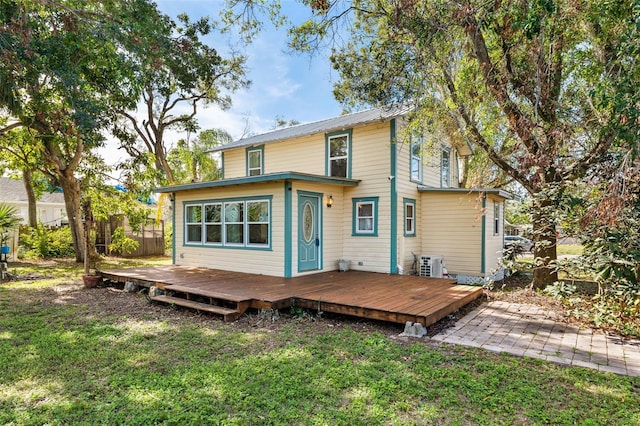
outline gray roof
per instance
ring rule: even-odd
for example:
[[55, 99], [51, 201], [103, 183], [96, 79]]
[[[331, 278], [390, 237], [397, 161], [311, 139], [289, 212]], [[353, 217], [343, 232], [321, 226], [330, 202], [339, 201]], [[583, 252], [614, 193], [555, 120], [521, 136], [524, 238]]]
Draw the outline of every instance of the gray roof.
[[[0, 202], [28, 202], [27, 194], [22, 180], [18, 180], [5, 177], [0, 177]], [[64, 197], [62, 193], [58, 192], [51, 193], [45, 192], [37, 202], [41, 203], [64, 204]]]
[[234, 148], [258, 145], [270, 142], [275, 142], [318, 133], [324, 133], [333, 131], [344, 130], [359, 125], [370, 123], [387, 121], [397, 117], [403, 116], [411, 110], [410, 106], [402, 105], [389, 107], [379, 108], [358, 112], [337, 117], [276, 130], [270, 132], [241, 139], [219, 147], [212, 149], [211, 152], [228, 150]]

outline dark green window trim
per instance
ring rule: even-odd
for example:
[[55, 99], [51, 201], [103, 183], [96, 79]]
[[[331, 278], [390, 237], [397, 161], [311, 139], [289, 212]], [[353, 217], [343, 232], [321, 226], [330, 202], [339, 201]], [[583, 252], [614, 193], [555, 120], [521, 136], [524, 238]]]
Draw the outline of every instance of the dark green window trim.
[[[416, 213], [416, 200], [408, 198], [403, 198], [403, 205], [404, 227], [404, 237], [416, 237], [416, 226], [417, 222]], [[408, 225], [409, 219], [407, 212], [407, 206], [412, 206], [412, 214], [413, 212], [412, 221], [413, 229], [408, 231]]]
[[[265, 174], [264, 165], [264, 145], [255, 146], [249, 147], [245, 149], [246, 165], [246, 176], [256, 176]], [[259, 168], [251, 168], [250, 162], [251, 154], [256, 152], [260, 157], [260, 163]], [[250, 174], [256, 171], [257, 169], [258, 173]]]
[[330, 142], [333, 138], [347, 135], [347, 153], [346, 176], [336, 176], [339, 177], [351, 178], [352, 174], [352, 129], [346, 129], [346, 130], [328, 133], [325, 134], [325, 175], [331, 176], [331, 169], [330, 164], [331, 160], [330, 153]]
[[[352, 236], [365, 237], [378, 237], [378, 205], [379, 197], [365, 197], [363, 198], [352, 198]], [[371, 230], [359, 230], [358, 225], [362, 219], [364, 222], [367, 218], [371, 220]], [[358, 207], [366, 205], [371, 205], [371, 212], [360, 217]]]
[[[272, 235], [273, 227], [272, 204], [273, 195], [268, 196], [241, 197], [218, 199], [202, 200], [183, 202], [183, 246], [194, 247], [235, 249], [256, 250], [272, 250]], [[263, 201], [268, 203], [268, 244], [249, 243], [249, 226], [252, 224], [265, 224], [261, 222], [249, 222], [247, 204], [252, 202]], [[224, 211], [225, 203], [229, 204], [234, 203], [243, 203], [243, 216], [241, 222], [243, 226], [243, 243], [225, 243], [226, 223], [224, 216]], [[205, 242], [207, 228], [205, 220], [205, 206], [221, 204], [222, 212], [222, 217], [220, 221], [221, 231], [221, 242], [217, 243], [209, 243]], [[196, 226], [201, 225], [201, 241], [187, 241], [188, 231], [188, 226]], [[200, 207], [200, 218], [199, 222], [187, 222], [187, 209], [193, 206]]]

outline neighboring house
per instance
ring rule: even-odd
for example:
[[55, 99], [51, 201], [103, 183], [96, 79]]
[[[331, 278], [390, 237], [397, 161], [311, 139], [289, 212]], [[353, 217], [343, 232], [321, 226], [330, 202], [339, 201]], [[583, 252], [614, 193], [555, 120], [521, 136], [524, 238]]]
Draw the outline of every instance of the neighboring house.
[[[68, 224], [63, 194], [59, 192], [50, 193], [46, 192], [36, 201], [37, 211], [37, 220], [46, 226], [59, 226]], [[24, 224], [28, 224], [28, 204], [27, 193], [25, 189], [23, 181], [0, 176], [0, 201], [8, 204], [16, 208]]]
[[[460, 158], [472, 153], [468, 146], [453, 146], [445, 137], [438, 141], [434, 151], [425, 149], [425, 137], [412, 137], [410, 141], [400, 141], [406, 109], [376, 109], [279, 130], [239, 140], [213, 150], [221, 153], [224, 179], [160, 188], [156, 192], [172, 194], [174, 230], [173, 259], [175, 264], [288, 277], [337, 270], [339, 260], [348, 260], [352, 269], [395, 274], [412, 272], [413, 255], [442, 256], [448, 272], [462, 283], [479, 282], [490, 276], [501, 277], [503, 271], [493, 274], [499, 267], [503, 242], [504, 202], [509, 195], [500, 189], [460, 189], [458, 183]], [[424, 261], [417, 267], [424, 272]]]

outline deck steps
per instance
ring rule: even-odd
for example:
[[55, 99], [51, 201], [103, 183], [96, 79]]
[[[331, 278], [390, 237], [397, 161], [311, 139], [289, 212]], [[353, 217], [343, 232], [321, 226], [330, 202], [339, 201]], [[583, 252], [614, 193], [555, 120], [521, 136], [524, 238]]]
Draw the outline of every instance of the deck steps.
[[244, 313], [239, 311], [238, 309], [227, 308], [210, 304], [195, 301], [182, 298], [164, 295], [150, 297], [152, 301], [160, 302], [164, 303], [177, 305], [189, 308], [216, 314], [223, 316], [225, 322], [230, 322], [235, 320]]

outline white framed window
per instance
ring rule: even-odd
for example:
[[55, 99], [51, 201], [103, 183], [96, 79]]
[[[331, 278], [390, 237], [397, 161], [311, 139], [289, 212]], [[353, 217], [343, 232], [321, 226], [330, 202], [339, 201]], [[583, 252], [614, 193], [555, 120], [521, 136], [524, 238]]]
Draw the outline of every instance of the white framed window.
[[411, 172], [410, 181], [415, 182], [422, 183], [423, 177], [423, 162], [422, 158], [423, 146], [423, 140], [421, 136], [417, 135], [411, 135], [410, 152], [411, 156], [410, 163]]
[[416, 205], [415, 200], [411, 199], [404, 199], [404, 236], [416, 236]]
[[192, 202], [185, 203], [184, 217], [185, 229], [184, 241], [186, 245], [200, 245], [212, 247], [224, 247], [266, 249], [270, 248], [271, 234], [271, 197], [256, 199], [234, 199], [210, 201]]
[[205, 244], [215, 244], [219, 245], [222, 244], [222, 203], [204, 204], [205, 216], [204, 214], [205, 240]]
[[357, 236], [377, 236], [378, 230], [377, 215], [378, 217], [378, 197], [369, 197], [365, 198], [353, 198], [353, 224], [352, 235]]
[[258, 147], [247, 148], [246, 152], [247, 170], [247, 176], [258, 176], [264, 174], [264, 146], [262, 145]]
[[451, 150], [447, 147], [443, 147], [441, 151], [441, 187], [446, 188], [451, 187]]
[[351, 131], [329, 134], [326, 135], [326, 148], [327, 158], [326, 173], [328, 176], [349, 178], [351, 175], [350, 165], [351, 161]]
[[269, 244], [269, 203], [266, 201], [247, 201], [247, 232], [248, 238], [247, 245], [259, 245], [263, 246]]
[[494, 236], [500, 235], [500, 204], [498, 201], [494, 201], [494, 218], [493, 216], [494, 222], [494, 233], [493, 231]]
[[187, 205], [185, 209], [185, 243], [195, 243], [202, 244], [202, 205]]
[[244, 242], [244, 202], [226, 202], [224, 205], [224, 219], [225, 245], [242, 245]]

